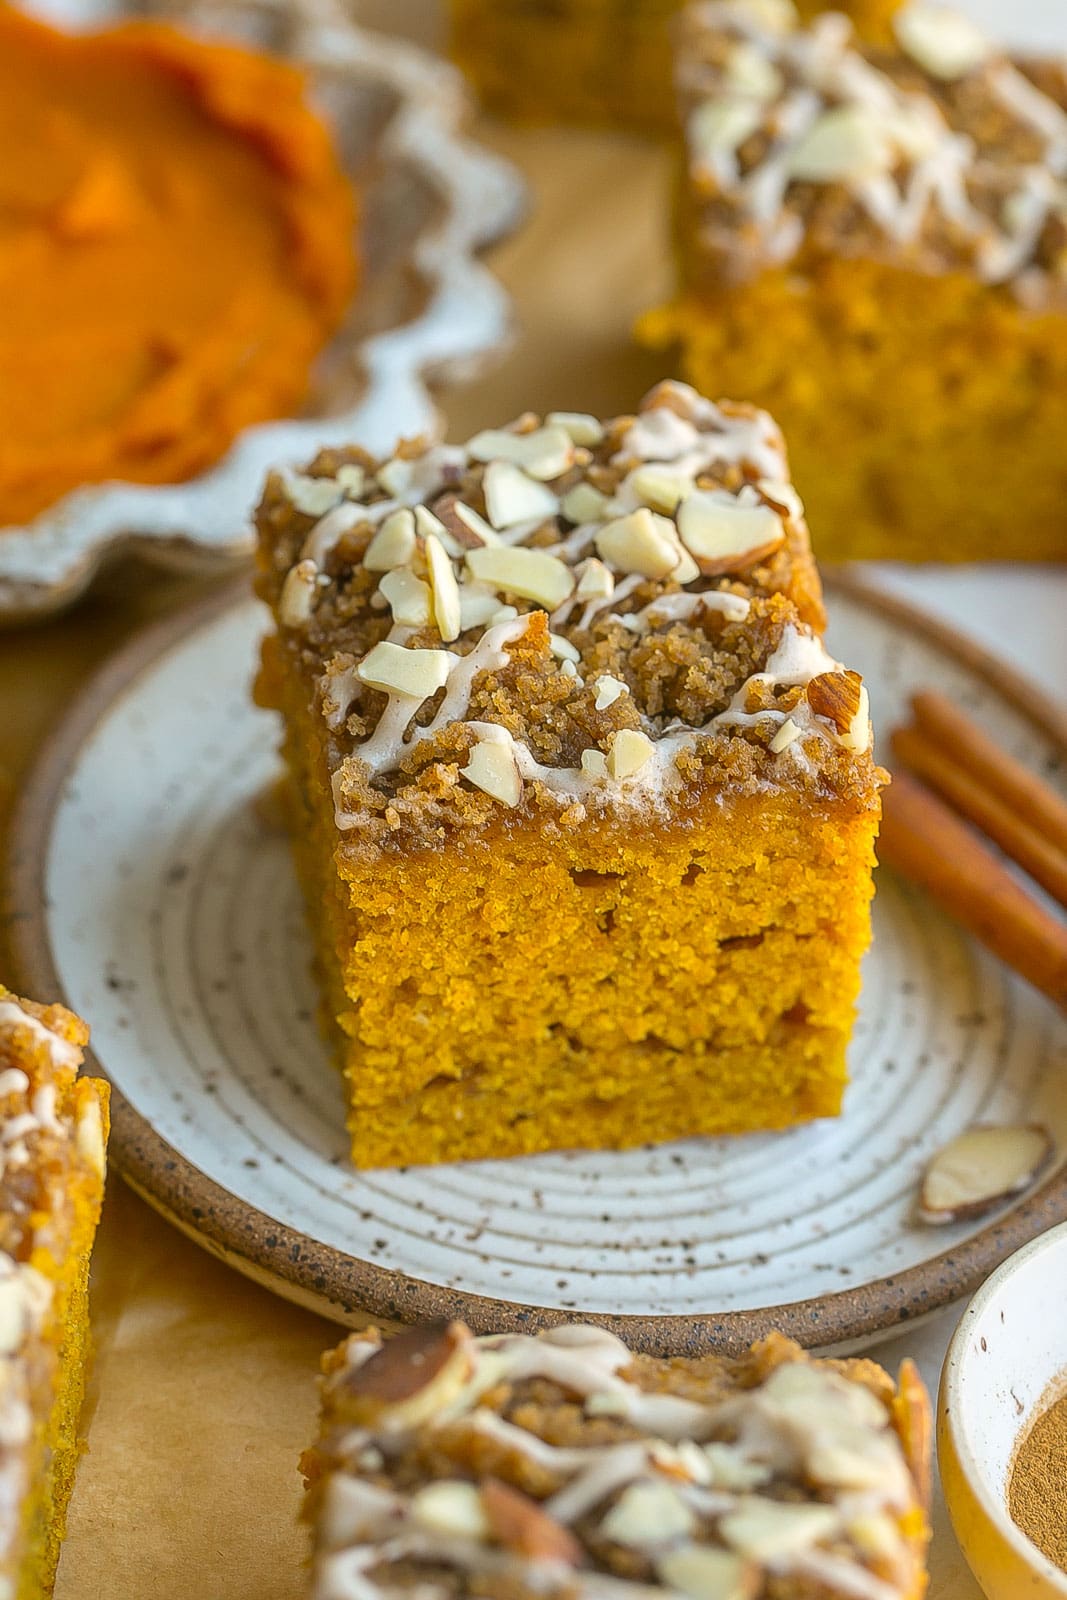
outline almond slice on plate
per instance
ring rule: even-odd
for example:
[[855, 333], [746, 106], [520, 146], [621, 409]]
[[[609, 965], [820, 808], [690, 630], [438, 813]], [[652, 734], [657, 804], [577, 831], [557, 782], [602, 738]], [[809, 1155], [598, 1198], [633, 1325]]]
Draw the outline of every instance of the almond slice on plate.
[[933, 1226], [975, 1218], [1029, 1187], [1051, 1159], [1055, 1146], [1048, 1129], [1041, 1125], [977, 1126], [956, 1137], [933, 1156], [924, 1173], [918, 1207], [919, 1219]]

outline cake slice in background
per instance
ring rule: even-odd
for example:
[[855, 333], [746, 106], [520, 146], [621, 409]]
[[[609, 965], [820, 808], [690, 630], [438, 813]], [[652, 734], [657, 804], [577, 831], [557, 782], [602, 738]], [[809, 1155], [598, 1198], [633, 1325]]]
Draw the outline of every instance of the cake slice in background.
[[[529, 0], [451, 0], [452, 52], [488, 108], [499, 115], [531, 123], [568, 122], [672, 133], [677, 122], [672, 79], [671, 35], [684, 0], [556, 0], [550, 5], [531, 4]], [[841, 0], [832, 8], [851, 16], [863, 35], [883, 39], [900, 0]], [[813, 16], [826, 7], [815, 0], [802, 0], [802, 13]], [[766, 13], [772, 16], [782, 0], [753, 0]]]
[[294, 847], [316, 945], [324, 1022], [346, 1080], [353, 1159], [359, 1167], [493, 1157], [564, 1147], [616, 1148], [682, 1136], [778, 1128], [839, 1112], [869, 912], [881, 773], [872, 760], [866, 689], [824, 649], [821, 590], [778, 429], [768, 415], [666, 382], [646, 397], [638, 414], [607, 421], [561, 413], [483, 432], [462, 446], [405, 444], [386, 462], [355, 451], [322, 453], [309, 474], [275, 473], [259, 510], [260, 592], [273, 609], [277, 630], [265, 643], [258, 698], [283, 713]]
[[21, 1001], [0, 985], [0, 1461], [0, 1595], [11, 1600], [36, 1600], [51, 1593], [79, 1451], [78, 1429], [89, 1343], [88, 1292], [89, 1261], [102, 1201], [108, 1121], [108, 1085], [77, 1075], [88, 1033], [85, 1023], [64, 1008]]
[[819, 557], [900, 557], [919, 560], [1053, 560], [1067, 557], [1067, 160], [1067, 61], [1013, 59], [960, 14], [937, 5], [909, 5], [897, 15], [893, 48], [858, 43], [846, 17], [827, 14], [805, 26], [787, 0], [712, 0], [686, 10], [678, 36], [677, 77], [687, 143], [675, 217], [682, 286], [677, 303], [646, 318], [641, 333], [653, 345], [680, 344], [682, 372], [694, 383], [725, 393], [743, 381], [745, 395], [773, 409], [787, 434], [795, 479], [811, 514]]
[[353, 1335], [323, 1361], [321, 1437], [302, 1462], [310, 1487], [306, 1513], [315, 1535], [311, 1600], [407, 1594], [652, 1600], [653, 1595], [710, 1600], [919, 1600], [924, 1592], [931, 1426], [928, 1399], [912, 1362], [903, 1364], [898, 1386], [872, 1360], [816, 1361], [775, 1333], [737, 1359], [635, 1357], [615, 1335], [593, 1326], [562, 1326], [536, 1336], [508, 1335], [475, 1339], [461, 1322], [414, 1328], [383, 1344], [375, 1331]]

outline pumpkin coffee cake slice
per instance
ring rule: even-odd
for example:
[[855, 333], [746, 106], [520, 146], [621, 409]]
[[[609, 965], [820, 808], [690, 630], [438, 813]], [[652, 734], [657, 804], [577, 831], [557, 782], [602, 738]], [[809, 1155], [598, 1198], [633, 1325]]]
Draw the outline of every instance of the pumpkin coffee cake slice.
[[321, 1438], [302, 1463], [310, 1485], [306, 1514], [314, 1529], [312, 1600], [656, 1600], [918, 1600], [924, 1591], [931, 1439], [929, 1403], [913, 1363], [903, 1364], [898, 1386], [871, 1360], [817, 1361], [776, 1333], [736, 1360], [717, 1356], [667, 1361], [632, 1354], [613, 1334], [592, 1326], [563, 1326], [541, 1334], [474, 1338], [461, 1322], [414, 1329], [382, 1344], [375, 1332], [353, 1335], [324, 1361]]
[[355, 450], [323, 452], [307, 474], [275, 473], [259, 511], [260, 587], [277, 621], [264, 650], [259, 699], [283, 712], [295, 851], [317, 944], [324, 1016], [348, 1085], [353, 1158], [360, 1167], [495, 1156], [570, 1146], [617, 1147], [687, 1135], [777, 1128], [839, 1111], [869, 908], [881, 776], [872, 759], [866, 690], [823, 647], [820, 587], [779, 431], [766, 414], [667, 382], [648, 395], [638, 414], [603, 423], [584, 415], [529, 416], [455, 446], [408, 442], [384, 462]]
[[51, 1591], [79, 1449], [77, 1433], [89, 1339], [88, 1263], [103, 1196], [109, 1089], [100, 1081], [77, 1077], [89, 1029], [59, 1004], [47, 1007], [19, 1000], [0, 984], [0, 1600], [39, 1600]]

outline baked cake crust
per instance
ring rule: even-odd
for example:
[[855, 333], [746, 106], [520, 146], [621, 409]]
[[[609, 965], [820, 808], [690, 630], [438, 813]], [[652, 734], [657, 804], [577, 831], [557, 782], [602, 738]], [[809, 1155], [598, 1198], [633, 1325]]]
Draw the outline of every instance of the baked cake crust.
[[898, 1386], [872, 1361], [814, 1361], [781, 1335], [771, 1335], [738, 1360], [635, 1358], [613, 1334], [593, 1326], [563, 1326], [534, 1337], [507, 1335], [474, 1339], [461, 1322], [409, 1330], [383, 1344], [375, 1331], [354, 1335], [324, 1359], [321, 1439], [302, 1462], [310, 1490], [305, 1514], [314, 1529], [313, 1600], [456, 1600], [473, 1596], [526, 1600], [542, 1595], [597, 1600], [916, 1600], [923, 1594], [930, 1440], [929, 1402], [913, 1364], [905, 1363]]

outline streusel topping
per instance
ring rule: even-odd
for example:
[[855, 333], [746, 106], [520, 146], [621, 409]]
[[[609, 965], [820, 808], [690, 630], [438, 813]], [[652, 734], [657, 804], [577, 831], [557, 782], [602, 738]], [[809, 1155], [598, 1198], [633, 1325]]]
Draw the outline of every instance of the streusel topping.
[[740, 280], [770, 265], [790, 262], [810, 246], [840, 253], [892, 259], [931, 273], [962, 267], [991, 284], [1008, 284], [1026, 303], [1039, 307], [1067, 300], [1067, 62], [1012, 59], [961, 13], [925, 0], [906, 6], [895, 19], [897, 51], [859, 44], [847, 17], [830, 11], [802, 27], [790, 0], [709, 0], [684, 14], [678, 72], [701, 247], [727, 276]]
[[852, 784], [870, 742], [866, 691], [821, 645], [821, 597], [799, 499], [790, 482], [781, 435], [769, 416], [751, 407], [711, 403], [683, 384], [664, 383], [647, 396], [637, 415], [603, 424], [593, 417], [559, 412], [478, 434], [463, 447], [407, 442], [385, 463], [357, 451], [323, 453], [310, 472], [273, 476], [259, 514], [264, 594], [276, 608], [280, 649], [293, 653], [313, 696], [327, 743], [338, 829], [381, 831], [449, 817], [475, 823], [532, 803], [574, 826], [593, 808], [657, 805], [710, 767], [728, 760], [735, 783], [794, 782], [836, 790]]

